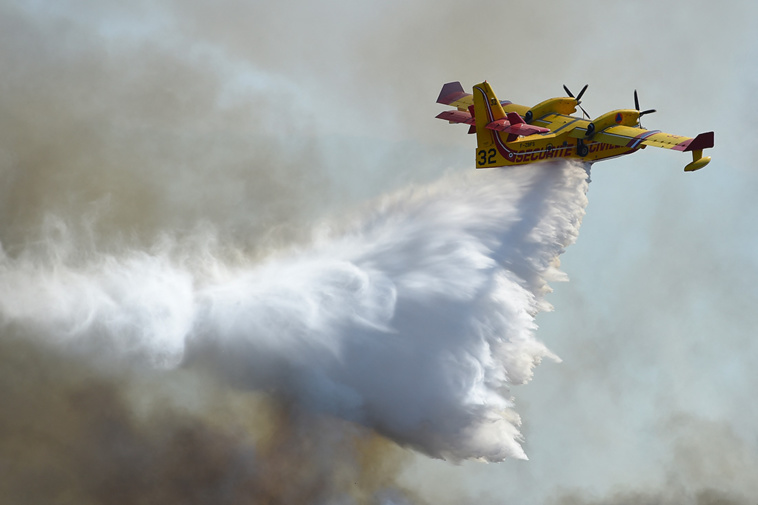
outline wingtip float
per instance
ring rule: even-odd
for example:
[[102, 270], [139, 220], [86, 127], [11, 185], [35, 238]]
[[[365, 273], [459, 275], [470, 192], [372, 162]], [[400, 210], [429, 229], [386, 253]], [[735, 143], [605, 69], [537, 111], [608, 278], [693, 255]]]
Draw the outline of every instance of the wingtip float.
[[[446, 110], [435, 117], [451, 122], [469, 125], [469, 133], [477, 135], [476, 168], [485, 168], [526, 164], [557, 158], [570, 158], [593, 162], [630, 154], [648, 146], [658, 147], [692, 153], [692, 161], [683, 168], [688, 172], [699, 170], [708, 164], [711, 158], [703, 155], [703, 149], [714, 147], [714, 132], [700, 133], [695, 139], [641, 128], [640, 117], [656, 111], [652, 109], [641, 111], [636, 89], [634, 95], [635, 109], [614, 110], [592, 120], [581, 106], [581, 98], [587, 88], [586, 84], [576, 97], [564, 86], [568, 97], [551, 98], [531, 107], [498, 100], [488, 81], [473, 86], [473, 93], [466, 93], [459, 82], [446, 83], [442, 88], [436, 103], [454, 106], [456, 110]], [[573, 116], [579, 106], [585, 117]]]

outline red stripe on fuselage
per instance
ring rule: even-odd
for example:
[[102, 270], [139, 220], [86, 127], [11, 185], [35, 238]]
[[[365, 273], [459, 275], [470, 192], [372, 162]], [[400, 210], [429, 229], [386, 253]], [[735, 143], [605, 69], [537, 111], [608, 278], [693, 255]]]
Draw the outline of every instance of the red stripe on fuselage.
[[[515, 153], [506, 146], [503, 142], [498, 132], [491, 131], [491, 135], [494, 135], [496, 146], [499, 152], [503, 157], [512, 161]], [[485, 103], [488, 116], [488, 124], [494, 121], [494, 117], [491, 108], [488, 98], [485, 92], [480, 88], [476, 87], [475, 89], [479, 91], [483, 95], [484, 103]]]

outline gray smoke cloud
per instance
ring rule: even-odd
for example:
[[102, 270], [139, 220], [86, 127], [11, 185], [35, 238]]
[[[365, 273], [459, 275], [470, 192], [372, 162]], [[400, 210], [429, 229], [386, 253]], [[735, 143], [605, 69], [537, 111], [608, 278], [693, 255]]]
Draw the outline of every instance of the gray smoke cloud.
[[341, 501], [347, 503], [424, 503], [393, 482], [408, 457], [381, 438], [356, 426], [313, 415], [266, 395], [238, 392], [195, 371], [151, 372], [105, 371], [92, 366], [91, 361], [52, 351], [19, 328], [15, 331], [4, 330], [2, 340], [0, 390], [6, 406], [0, 416], [0, 463], [3, 473], [0, 495], [8, 503], [131, 503], [160, 502], [245, 504], [252, 503], [313, 503]]
[[[199, 49], [184, 50], [181, 40], [119, 37], [107, 26], [90, 25], [85, 14], [81, 20], [76, 3], [58, 17], [44, 12], [45, 3], [36, 7], [4, 2], [1, 28], [7, 41], [0, 50], [9, 70], [3, 74], [2, 85], [3, 243], [9, 252], [43, 226], [48, 216], [84, 216], [95, 226], [90, 236], [100, 248], [119, 239], [152, 243], [162, 232], [188, 232], [201, 222], [224, 223], [223, 232], [249, 237], [251, 248], [280, 235], [291, 238], [298, 223], [324, 203], [328, 182], [312, 140], [303, 133], [297, 142], [285, 142], [284, 135], [270, 125], [283, 123], [280, 117], [292, 115], [295, 104], [286, 99], [289, 91], [276, 88], [254, 89], [239, 96], [227, 82], [239, 77]], [[302, 134], [309, 125], [301, 119], [289, 132]], [[277, 103], [273, 112], [267, 105]]]
[[[29, 503], [69, 494], [85, 503], [117, 495], [124, 503], [148, 499], [184, 500], [204, 496], [227, 501], [292, 503], [339, 499], [383, 503], [420, 500], [396, 481], [404, 454], [374, 431], [404, 446], [449, 459], [524, 457], [517, 415], [506, 387], [527, 382], [540, 358], [553, 355], [534, 338], [533, 314], [550, 307], [544, 299], [549, 279], [561, 279], [554, 265], [558, 254], [575, 239], [585, 204], [585, 169], [567, 166], [449, 178], [389, 196], [339, 219], [320, 217], [357, 199], [350, 185], [333, 186], [331, 168], [320, 162], [318, 152], [332, 149], [306, 130], [315, 124], [302, 114], [292, 88], [264, 84], [237, 97], [226, 69], [202, 43], [184, 54], [170, 37], [149, 45], [106, 24], [95, 34], [77, 5], [50, 16], [5, 3], [3, 21], [11, 42], [2, 48], [15, 70], [4, 78], [2, 273], [3, 357], [12, 362], [2, 388], [18, 407], [4, 414], [3, 446], [8, 448], [6, 496]], [[61, 479], [25, 495], [30, 477], [39, 471], [59, 474]], [[247, 408], [219, 420], [217, 412], [239, 408], [227, 397], [236, 395]], [[406, 181], [389, 177], [374, 192]], [[323, 224], [314, 238], [308, 230], [319, 218]], [[41, 379], [24, 371], [34, 367], [43, 370]], [[263, 104], [253, 110], [245, 102]]]
[[[471, 140], [455, 127], [435, 123], [435, 97], [441, 83], [459, 79], [467, 86], [487, 77], [502, 97], [531, 104], [589, 81], [584, 106], [593, 113], [630, 104], [632, 88], [663, 81], [660, 89], [640, 89], [644, 105], [659, 108], [654, 127], [690, 136], [703, 127], [734, 131], [755, 81], [744, 62], [755, 59], [730, 34], [750, 31], [750, 14], [701, 2], [688, 3], [667, 14], [653, 1], [626, 6], [480, 2], [473, 8], [452, 2], [379, 4], [282, 2], [270, 5], [242, 1], [151, 3], [0, 1], [0, 231], [5, 299], [2, 323], [3, 397], [14, 399], [2, 415], [3, 476], [8, 501], [38, 503], [69, 493], [82, 503], [112, 501], [120, 489], [126, 503], [140, 500], [188, 501], [312, 503], [329, 499], [372, 503], [446, 501], [460, 493], [491, 501], [653, 502], [744, 503], [753, 494], [752, 374], [730, 349], [751, 357], [753, 279], [750, 157], [728, 164], [726, 149], [717, 150], [723, 173], [744, 181], [737, 194], [741, 209], [726, 211], [712, 200], [730, 184], [706, 172], [682, 184], [654, 166], [634, 165], [634, 178], [624, 173], [625, 159], [601, 173], [587, 248], [570, 257], [574, 282], [551, 296], [562, 319], [538, 318], [551, 349], [567, 360], [559, 367], [543, 366], [535, 382], [517, 392], [530, 466], [438, 466], [410, 455], [362, 425], [370, 424], [339, 385], [347, 371], [337, 371], [332, 347], [320, 352], [327, 380], [313, 376], [314, 364], [273, 363], [253, 373], [244, 365], [251, 343], [229, 347], [207, 335], [235, 336], [235, 327], [189, 325], [196, 295], [209, 315], [263, 265], [284, 271], [285, 258], [305, 260], [316, 221], [332, 223], [322, 237], [347, 237], [361, 229], [359, 203], [412, 183], [423, 189], [443, 171], [471, 166]], [[388, 304], [367, 275], [333, 267], [328, 278], [333, 301], [361, 293], [366, 306], [349, 324], [376, 323]], [[399, 442], [436, 455], [471, 455], [405, 434], [378, 413], [374, 427]], [[147, 454], [160, 483], [182, 482], [171, 489], [141, 480]], [[639, 261], [639, 226], [654, 231], [642, 237], [660, 251]], [[591, 279], [608, 274], [603, 262], [614, 272], [599, 296], [585, 291]], [[742, 92], [718, 94], [721, 81], [735, 75]], [[725, 343], [716, 349], [700, 330], [709, 324]], [[37, 486], [40, 469], [60, 477], [51, 487]], [[231, 473], [246, 493], [224, 496]], [[719, 135], [717, 142], [735, 152], [745, 142]], [[729, 36], [701, 37], [704, 18], [710, 30], [730, 30]], [[279, 388], [275, 397], [255, 390], [261, 383]], [[666, 47], [687, 47], [673, 62]], [[640, 271], [656, 282], [641, 290]], [[211, 465], [183, 466], [176, 461], [210, 461]], [[703, 295], [702, 285], [713, 286], [720, 296]], [[683, 206], [693, 218], [685, 220], [673, 211]], [[266, 488], [282, 474], [295, 479]], [[186, 348], [181, 336], [195, 331]], [[604, 482], [586, 491], [583, 482]], [[696, 351], [708, 348], [710, 361]]]
[[191, 322], [187, 294], [192, 282], [186, 271], [207, 272], [204, 263], [210, 256], [230, 267], [248, 264], [308, 235], [312, 221], [328, 211], [338, 195], [322, 160], [323, 150], [290, 87], [255, 82], [209, 49], [180, 38], [158, 37], [131, 15], [161, 18], [152, 7], [134, 4], [135, 11], [97, 3], [2, 3], [0, 17], [4, 71], [0, 80], [0, 202], [3, 288], [1, 394], [7, 405], [0, 416], [2, 500], [15, 503], [59, 502], [308, 503], [338, 500], [365, 503], [421, 502], [394, 481], [408, 455], [368, 430], [313, 413], [283, 399], [245, 389], [238, 393], [195, 369], [167, 372], [181, 360], [176, 348]]

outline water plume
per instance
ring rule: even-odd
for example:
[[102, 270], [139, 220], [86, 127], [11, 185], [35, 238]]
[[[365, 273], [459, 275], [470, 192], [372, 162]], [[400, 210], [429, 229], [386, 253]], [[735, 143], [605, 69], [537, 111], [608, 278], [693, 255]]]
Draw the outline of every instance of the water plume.
[[30, 246], [0, 262], [0, 315], [3, 325], [61, 350], [72, 350], [99, 363], [121, 362], [162, 369], [203, 364], [220, 378], [246, 390], [266, 392], [308, 411], [357, 423], [423, 453], [452, 460], [526, 458], [521, 446], [520, 421], [508, 388], [530, 381], [535, 366], [545, 357], [557, 359], [535, 336], [534, 314], [551, 308], [545, 297], [549, 281], [565, 279], [558, 269], [558, 256], [575, 240], [586, 203], [587, 169], [581, 165], [557, 163], [502, 170], [481, 171], [446, 177], [431, 185], [404, 190], [367, 205], [349, 218], [322, 224], [311, 243], [280, 251], [262, 261], [224, 254], [234, 244], [219, 245], [210, 229], [184, 242], [168, 238], [151, 248], [102, 253], [71, 247], [66, 225], [53, 219], [58, 238]]

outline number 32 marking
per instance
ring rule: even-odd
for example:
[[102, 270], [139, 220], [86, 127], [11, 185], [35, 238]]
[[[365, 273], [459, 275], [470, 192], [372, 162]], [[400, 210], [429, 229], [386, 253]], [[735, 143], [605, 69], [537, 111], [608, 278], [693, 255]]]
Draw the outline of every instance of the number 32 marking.
[[484, 165], [491, 164], [495, 163], [496, 149], [492, 148], [487, 151], [485, 150], [479, 150], [477, 154], [479, 159], [478, 160], [480, 165]]

